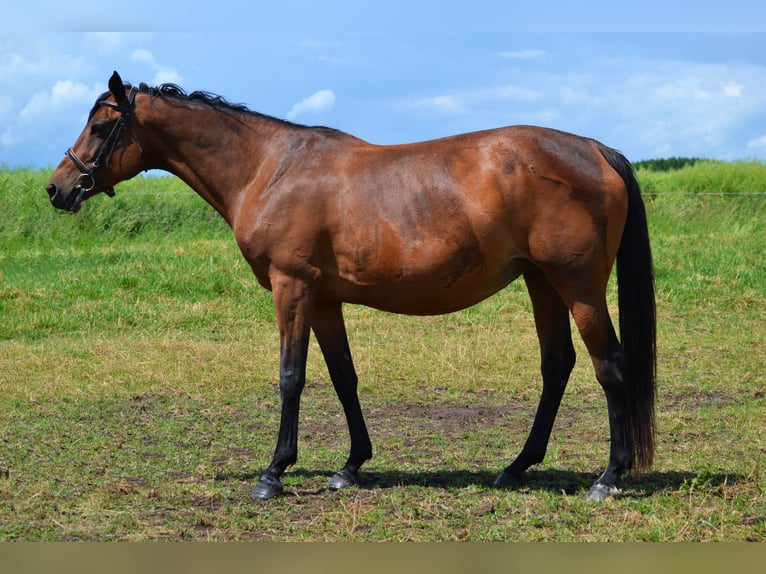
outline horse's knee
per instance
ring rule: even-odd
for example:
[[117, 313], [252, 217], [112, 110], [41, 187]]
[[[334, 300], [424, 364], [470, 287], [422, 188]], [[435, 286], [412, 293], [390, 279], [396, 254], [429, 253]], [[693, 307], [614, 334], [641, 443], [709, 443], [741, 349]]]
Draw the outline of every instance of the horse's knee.
[[557, 353], [546, 353], [543, 357], [541, 363], [541, 371], [544, 381], [552, 381], [558, 384], [565, 384], [574, 368], [576, 360], [576, 354], [573, 347]]
[[300, 396], [305, 385], [305, 378], [294, 371], [290, 370], [285, 370], [280, 373], [280, 394], [283, 401], [297, 400]]

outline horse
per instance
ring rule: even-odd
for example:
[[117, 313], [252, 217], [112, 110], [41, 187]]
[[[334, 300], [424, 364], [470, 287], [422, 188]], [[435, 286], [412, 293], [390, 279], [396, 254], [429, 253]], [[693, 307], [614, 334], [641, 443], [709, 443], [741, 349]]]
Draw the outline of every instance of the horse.
[[[282, 474], [297, 461], [299, 410], [311, 331], [315, 334], [348, 425], [350, 448], [346, 464], [330, 478], [329, 489], [338, 490], [358, 484], [360, 466], [372, 456], [372, 446], [357, 393], [358, 383], [342, 313], [345, 302], [408, 315], [445, 314], [472, 306], [523, 276], [530, 299], [540, 347], [542, 390], [532, 427], [520, 453], [496, 478], [496, 487], [524, 485], [527, 468], [544, 460], [554, 421], [575, 361], [569, 314], [583, 340], [607, 403], [610, 442], [608, 465], [585, 495], [596, 502], [619, 494], [618, 483], [628, 472], [638, 475], [653, 464], [655, 432], [656, 356], [654, 275], [645, 208], [631, 163], [619, 152], [589, 138], [542, 127], [513, 126], [462, 134], [424, 142], [379, 146], [332, 128], [300, 125], [258, 113], [209, 92], [188, 93], [174, 84], [132, 86], [114, 72], [90, 113], [84, 129], [51, 176], [47, 191], [53, 207], [76, 213], [84, 201], [102, 192], [113, 196], [115, 185], [150, 169], [164, 170], [182, 179], [225, 219], [259, 284], [272, 292], [280, 340], [279, 382], [281, 415], [274, 458], [252, 488], [251, 498], [264, 501], [283, 493]], [[616, 260], [620, 340], [607, 307], [606, 290]]]

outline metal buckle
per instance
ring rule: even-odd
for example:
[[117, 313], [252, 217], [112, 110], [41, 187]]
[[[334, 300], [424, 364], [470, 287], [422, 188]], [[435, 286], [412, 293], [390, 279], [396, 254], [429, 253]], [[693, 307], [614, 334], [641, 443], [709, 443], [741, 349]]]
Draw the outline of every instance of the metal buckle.
[[[95, 186], [95, 179], [92, 174], [86, 173], [82, 173], [78, 178], [78, 185], [82, 190], [87, 192], [92, 190]], [[85, 183], [88, 182], [88, 185]]]

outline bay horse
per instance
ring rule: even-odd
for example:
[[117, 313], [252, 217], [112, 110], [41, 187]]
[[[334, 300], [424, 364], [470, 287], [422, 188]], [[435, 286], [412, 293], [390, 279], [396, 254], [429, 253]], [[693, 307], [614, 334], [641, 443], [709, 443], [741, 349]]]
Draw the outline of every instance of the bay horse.
[[[541, 351], [542, 393], [530, 433], [519, 455], [495, 480], [497, 487], [522, 484], [527, 468], [543, 460], [556, 414], [575, 361], [569, 318], [572, 314], [606, 398], [610, 434], [609, 465], [587, 492], [587, 499], [600, 500], [618, 493], [617, 483], [624, 474], [648, 469], [653, 462], [656, 361], [654, 280], [645, 209], [632, 167], [622, 154], [594, 140], [540, 127], [515, 126], [402, 145], [376, 146], [332, 128], [302, 126], [257, 113], [206, 92], [187, 93], [173, 84], [130, 86], [115, 72], [91, 111], [85, 128], [52, 175], [47, 190], [54, 207], [76, 213], [84, 201], [102, 191], [113, 196], [113, 186], [148, 169], [161, 169], [180, 177], [230, 224], [238, 245], [259, 283], [272, 292], [279, 332], [281, 417], [274, 457], [251, 491], [253, 499], [268, 499], [283, 492], [282, 473], [296, 461], [300, 394], [304, 386], [310, 331], [314, 332], [346, 416], [350, 438], [348, 462], [329, 480], [333, 490], [357, 484], [359, 467], [372, 456], [372, 447], [358, 398], [355, 373], [342, 312], [343, 303], [360, 304], [389, 312], [416, 315], [449, 313], [472, 306], [523, 275], [531, 301]], [[608, 312], [606, 288], [615, 259], [617, 268], [620, 343]]]

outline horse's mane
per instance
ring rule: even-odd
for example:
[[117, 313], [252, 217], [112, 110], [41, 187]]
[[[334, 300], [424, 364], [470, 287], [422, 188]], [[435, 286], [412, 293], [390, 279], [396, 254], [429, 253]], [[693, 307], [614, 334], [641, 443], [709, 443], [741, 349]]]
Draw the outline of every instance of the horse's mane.
[[[164, 101], [172, 105], [173, 101], [192, 102], [196, 102], [201, 103], [215, 109], [223, 111], [235, 111], [255, 114], [243, 104], [236, 103], [231, 103], [221, 96], [207, 91], [195, 91], [191, 93], [187, 93], [184, 89], [177, 85], [172, 83], [165, 83], [155, 87], [151, 87], [143, 83], [138, 87], [141, 92], [149, 93], [153, 97], [159, 97]], [[128, 85], [126, 89], [130, 89]]]
[[[235, 112], [273, 121], [286, 125], [304, 128], [321, 130], [330, 133], [342, 133], [337, 130], [321, 126], [305, 126], [250, 110], [245, 104], [230, 102], [220, 95], [206, 91], [196, 91], [188, 93], [178, 85], [171, 83], [166, 83], [153, 87], [141, 82], [138, 88], [140, 92], [149, 94], [153, 98], [159, 98], [170, 105], [186, 102], [203, 104], [215, 110], [223, 112]], [[99, 102], [105, 99], [110, 95], [109, 90], [100, 95], [89, 114], [89, 120], [99, 107]], [[124, 86], [127, 91], [132, 88], [132, 84], [126, 82]]]

